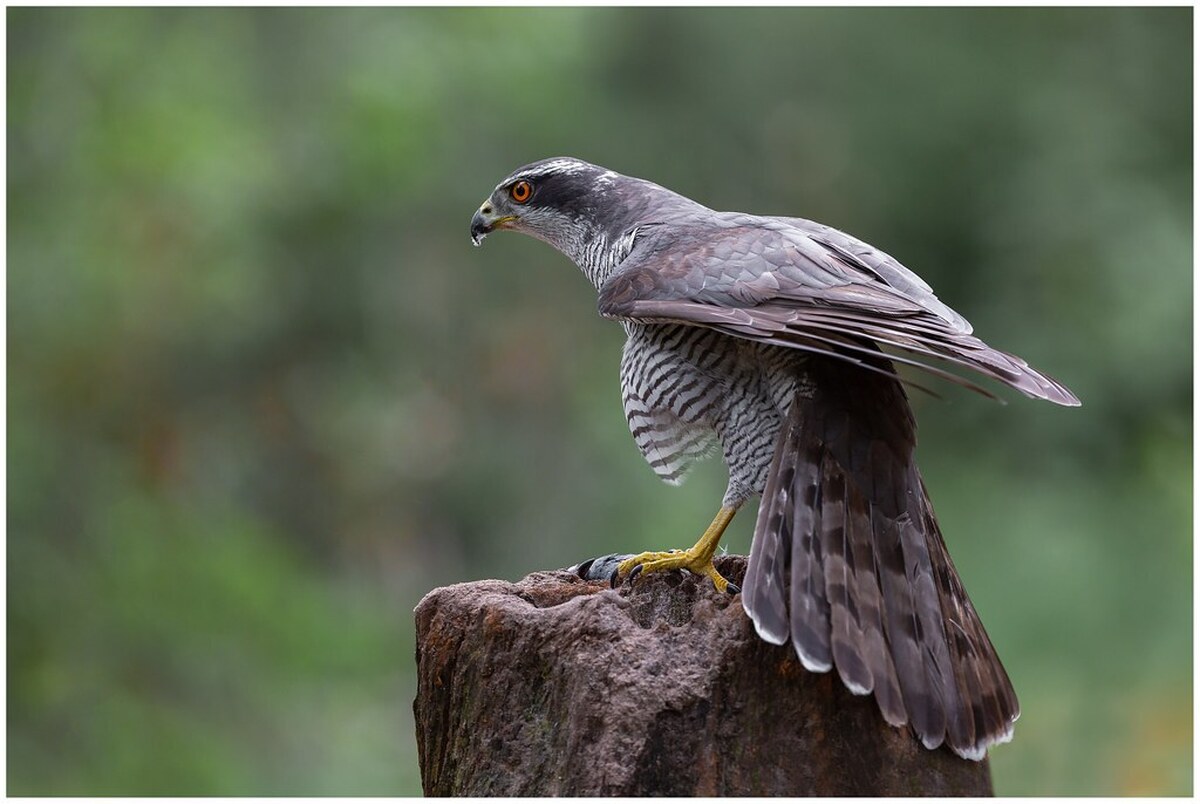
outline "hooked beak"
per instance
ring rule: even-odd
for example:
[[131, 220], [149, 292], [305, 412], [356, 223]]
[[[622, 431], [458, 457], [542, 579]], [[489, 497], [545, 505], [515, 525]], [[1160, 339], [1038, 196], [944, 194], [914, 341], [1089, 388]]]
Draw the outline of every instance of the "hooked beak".
[[498, 228], [509, 228], [509, 224], [519, 218], [514, 215], [497, 216], [490, 202], [486, 201], [475, 213], [471, 222], [471, 239], [474, 246], [480, 246], [487, 235]]

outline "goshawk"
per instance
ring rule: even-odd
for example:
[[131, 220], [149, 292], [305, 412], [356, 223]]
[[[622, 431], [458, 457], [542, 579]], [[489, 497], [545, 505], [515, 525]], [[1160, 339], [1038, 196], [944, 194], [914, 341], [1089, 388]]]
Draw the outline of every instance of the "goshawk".
[[[964, 318], [940, 301], [925, 282], [887, 254], [845, 233], [808, 220], [715, 211], [663, 187], [572, 158], [551, 158], [520, 168], [499, 183], [473, 217], [470, 233], [476, 246], [495, 229], [512, 229], [546, 241], [576, 263], [599, 291], [599, 314], [621, 322], [628, 334], [619, 370], [624, 408], [636, 444], [660, 478], [677, 485], [694, 462], [719, 447], [730, 476], [719, 512], [696, 544], [688, 550], [644, 553], [620, 561], [613, 580], [679, 567], [709, 577], [719, 591], [737, 592], [760, 637], [777, 645], [788, 641], [809, 671], [836, 670], [848, 690], [873, 695], [885, 720], [896, 727], [908, 723], [929, 749], [945, 744], [963, 757], [981, 759], [990, 745], [1008, 740], [1020, 708], [1010, 682], [950, 560], [914, 457], [915, 423], [896, 364], [906, 364], [985, 394], [990, 392], [945, 368], [963, 367], [1035, 398], [1073, 407], [1080, 402], [1068, 389], [1016, 357], [985, 345]], [[720, 537], [737, 510], [755, 494], [763, 495], [742, 590], [727, 582], [711, 563]]]

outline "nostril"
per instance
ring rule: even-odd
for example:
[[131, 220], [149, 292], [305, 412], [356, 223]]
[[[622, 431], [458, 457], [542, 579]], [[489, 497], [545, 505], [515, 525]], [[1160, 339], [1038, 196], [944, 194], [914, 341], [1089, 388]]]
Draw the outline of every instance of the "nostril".
[[493, 210], [492, 206], [489, 204], [484, 204], [480, 210], [483, 214], [491, 214]]

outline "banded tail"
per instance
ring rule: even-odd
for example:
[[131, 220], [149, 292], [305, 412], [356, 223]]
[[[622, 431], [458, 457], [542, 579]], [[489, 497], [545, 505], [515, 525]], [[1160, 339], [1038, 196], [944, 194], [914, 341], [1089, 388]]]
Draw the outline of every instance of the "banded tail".
[[[915, 425], [903, 388], [896, 380], [831, 360], [808, 360], [812, 391], [798, 394], [779, 436], [757, 519], [742, 600], [761, 638], [778, 645], [789, 641], [808, 670], [822, 673], [835, 667], [846, 687], [858, 695], [873, 693], [885, 721], [897, 727], [908, 723], [928, 749], [945, 744], [966, 759], [983, 759], [989, 746], [1009, 740], [1020, 709], [1012, 685], [962, 585], [945, 546], [923, 482], [914, 461]], [[885, 357], [874, 361], [890, 370]]]

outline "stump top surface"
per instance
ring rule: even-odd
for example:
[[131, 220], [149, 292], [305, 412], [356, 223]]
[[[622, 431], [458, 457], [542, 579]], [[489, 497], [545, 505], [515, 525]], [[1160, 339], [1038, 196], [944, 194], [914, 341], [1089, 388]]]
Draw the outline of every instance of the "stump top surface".
[[[757, 637], [736, 596], [717, 593], [708, 580], [679, 573], [646, 576], [617, 590], [564, 570], [533, 573], [517, 583], [492, 579], [433, 589], [416, 607], [419, 690], [414, 706], [425, 793], [460, 795], [807, 795], [991, 795], [987, 764], [962, 760], [947, 750], [928, 751], [906, 730], [887, 726], [872, 699], [851, 695], [832, 673], [808, 673], [787, 647], [769, 645]], [[717, 568], [737, 584], [745, 574], [745, 557], [721, 556]]]

